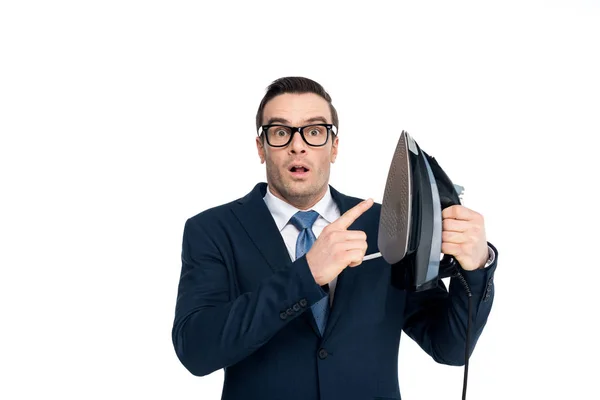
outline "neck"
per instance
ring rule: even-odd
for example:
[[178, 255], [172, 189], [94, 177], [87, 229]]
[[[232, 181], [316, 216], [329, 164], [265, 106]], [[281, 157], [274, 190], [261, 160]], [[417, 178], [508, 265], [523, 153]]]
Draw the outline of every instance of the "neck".
[[326, 185], [318, 192], [314, 194], [309, 194], [302, 196], [291, 196], [285, 197], [281, 194], [274, 188], [270, 185], [268, 185], [268, 189], [274, 196], [287, 203], [301, 210], [307, 210], [311, 208], [321, 200], [324, 196], [328, 188], [328, 185]]

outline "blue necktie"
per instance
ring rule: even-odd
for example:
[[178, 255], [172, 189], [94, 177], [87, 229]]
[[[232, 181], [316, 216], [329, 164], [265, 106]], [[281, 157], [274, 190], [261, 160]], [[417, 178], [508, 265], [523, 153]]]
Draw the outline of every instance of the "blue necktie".
[[[319, 215], [316, 211], [312, 210], [308, 211], [299, 211], [291, 218], [290, 222], [300, 230], [300, 232], [296, 244], [296, 259], [300, 258], [309, 251], [316, 239], [312, 227]], [[324, 298], [320, 300], [311, 307], [314, 317], [321, 334], [323, 334], [327, 320], [329, 309], [329, 293]]]

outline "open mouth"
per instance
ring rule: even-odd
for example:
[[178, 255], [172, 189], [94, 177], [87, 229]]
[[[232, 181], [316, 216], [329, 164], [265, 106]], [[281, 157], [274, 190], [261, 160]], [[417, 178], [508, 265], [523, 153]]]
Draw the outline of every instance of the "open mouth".
[[295, 172], [302, 172], [300, 173], [308, 172], [309, 170], [308, 168], [301, 166], [292, 166], [290, 169], [290, 171], [294, 173]]
[[303, 165], [294, 165], [289, 168], [289, 170], [293, 176], [301, 177], [306, 175], [309, 171], [309, 170], [310, 169]]

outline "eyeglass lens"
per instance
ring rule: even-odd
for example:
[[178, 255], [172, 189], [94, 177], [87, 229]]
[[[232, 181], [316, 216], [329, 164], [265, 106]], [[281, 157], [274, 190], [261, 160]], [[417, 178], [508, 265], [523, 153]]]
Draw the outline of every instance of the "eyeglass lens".
[[[276, 146], [284, 145], [289, 142], [292, 134], [292, 128], [281, 126], [272, 126], [267, 129], [266, 133], [269, 144]], [[304, 137], [309, 144], [317, 146], [322, 145], [327, 141], [327, 127], [318, 125], [308, 126], [303, 129]]]

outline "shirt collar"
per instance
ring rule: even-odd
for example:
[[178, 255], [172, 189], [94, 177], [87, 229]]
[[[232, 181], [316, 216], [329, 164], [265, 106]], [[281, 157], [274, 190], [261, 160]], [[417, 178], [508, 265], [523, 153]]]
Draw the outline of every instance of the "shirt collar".
[[[300, 210], [297, 208], [273, 195], [268, 185], [264, 199], [265, 202], [274, 219], [277, 226], [280, 232], [285, 227], [294, 214]], [[324, 218], [329, 223], [333, 222], [340, 215], [336, 204], [331, 195], [329, 184], [328, 186], [327, 191], [321, 200], [314, 205], [311, 209], [319, 213], [320, 217]]]

